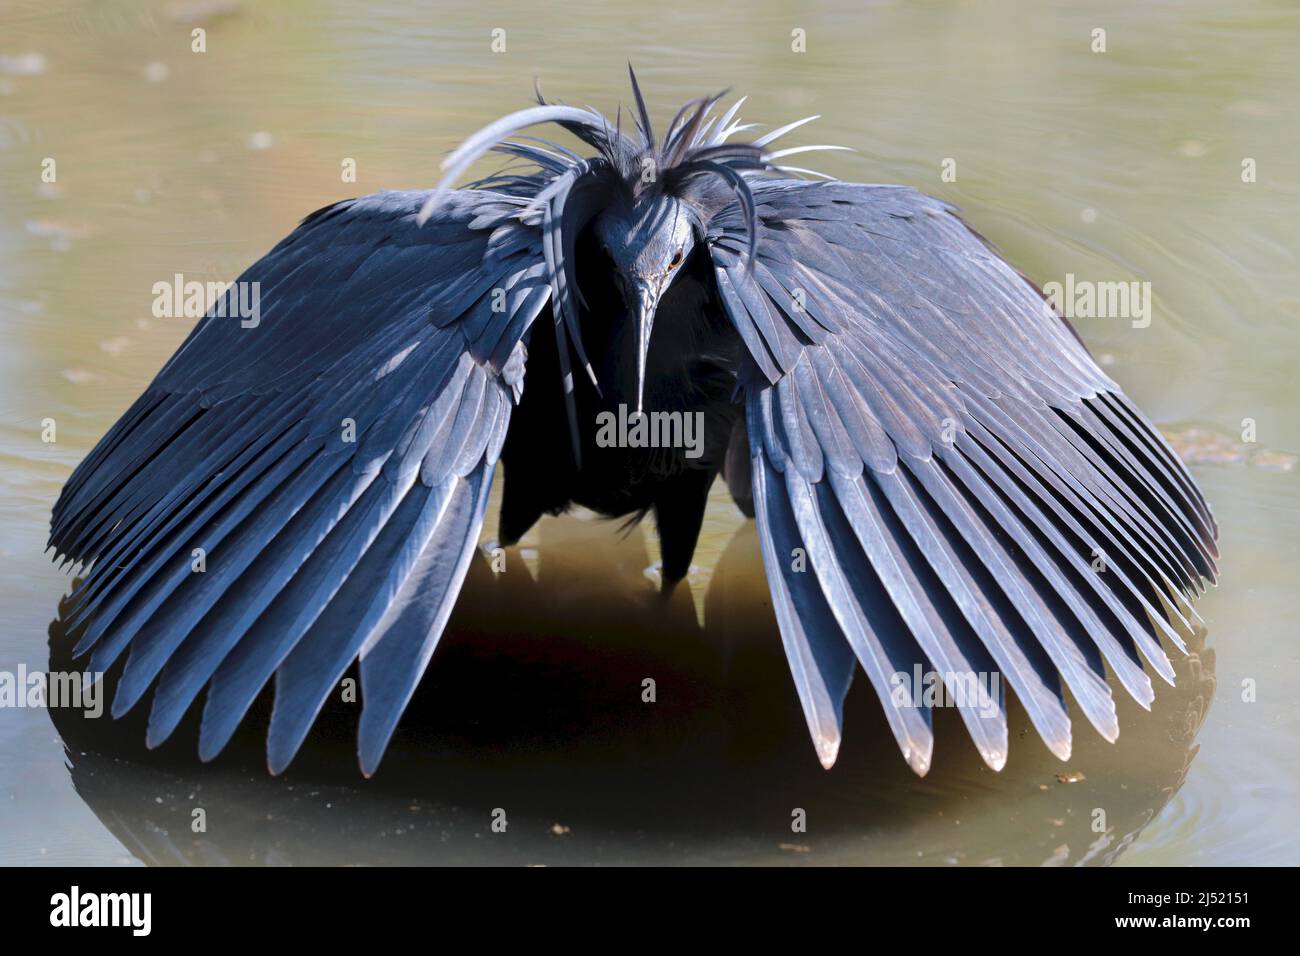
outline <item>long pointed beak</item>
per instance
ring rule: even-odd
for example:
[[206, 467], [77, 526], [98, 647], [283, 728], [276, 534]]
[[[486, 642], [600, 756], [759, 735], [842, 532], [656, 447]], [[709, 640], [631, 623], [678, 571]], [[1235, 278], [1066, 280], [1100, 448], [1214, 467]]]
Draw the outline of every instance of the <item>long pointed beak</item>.
[[638, 277], [629, 283], [631, 293], [628, 304], [630, 311], [636, 315], [637, 329], [637, 399], [636, 410], [639, 415], [642, 411], [647, 359], [651, 335], [658, 302], [663, 288], [657, 279], [642, 279]]

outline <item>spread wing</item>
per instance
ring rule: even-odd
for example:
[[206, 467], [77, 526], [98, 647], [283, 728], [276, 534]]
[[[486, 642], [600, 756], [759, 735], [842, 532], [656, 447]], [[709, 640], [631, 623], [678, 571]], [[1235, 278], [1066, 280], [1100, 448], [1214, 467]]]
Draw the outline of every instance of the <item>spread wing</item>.
[[930, 702], [914, 691], [914, 666], [940, 675], [986, 763], [998, 770], [1008, 754], [1005, 700], [982, 697], [975, 688], [997, 691], [998, 683], [975, 675], [997, 675], [1016, 693], [1049, 748], [1065, 760], [1072, 741], [1064, 688], [1100, 734], [1113, 741], [1119, 732], [1106, 667], [1142, 706], [1149, 706], [1154, 693], [1143, 663], [1172, 684], [1174, 672], [1158, 638], [1184, 648], [1173, 622], [1189, 626], [1189, 598], [1215, 577], [1216, 525], [1203, 497], [1161, 436], [1095, 363], [1065, 322], [946, 205], [906, 188], [835, 183], [752, 183], [758, 221], [757, 255], [747, 271], [745, 210], [729, 209], [716, 218], [709, 238], [720, 295], [754, 362], [746, 393], [753, 494], [767, 574], [789, 663], [819, 756], [829, 767], [840, 743], [842, 704], [857, 660], [878, 694], [904, 757], [919, 774], [928, 770], [933, 745]]
[[70, 477], [53, 512], [51, 544], [59, 554], [91, 567], [73, 596], [70, 622], [91, 671], [102, 672], [128, 652], [112, 710], [120, 716], [156, 684], [148, 730], [150, 746], [165, 740], [206, 685], [200, 745], [205, 760], [221, 750], [263, 685], [275, 674], [276, 696], [268, 743], [268, 765], [278, 773], [294, 756], [328, 694], [358, 656], [364, 705], [358, 739], [362, 769], [372, 773], [446, 623], [475, 546], [494, 469], [523, 375], [522, 335], [550, 297], [539, 233], [516, 220], [518, 200], [484, 191], [451, 194], [422, 228], [414, 220], [429, 193], [381, 193], [319, 210], [242, 276], [243, 304], [257, 303], [260, 316], [227, 299], [205, 317], [144, 393]]

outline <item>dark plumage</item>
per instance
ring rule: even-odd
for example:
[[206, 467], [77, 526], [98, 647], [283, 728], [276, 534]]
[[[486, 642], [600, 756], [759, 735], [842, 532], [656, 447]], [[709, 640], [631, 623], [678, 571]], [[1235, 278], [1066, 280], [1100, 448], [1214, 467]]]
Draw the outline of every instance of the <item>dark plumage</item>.
[[[449, 157], [444, 185], [431, 192], [388, 192], [336, 204], [314, 214], [240, 278], [261, 283], [262, 321], [253, 329], [211, 313], [70, 478], [53, 512], [51, 546], [90, 569], [72, 597], [71, 621], [90, 670], [103, 671], [130, 651], [112, 708], [121, 715], [155, 685], [148, 741], [161, 743], [206, 686], [199, 754], [219, 753], [267, 680], [277, 681], [267, 756], [276, 773], [293, 758], [327, 695], [359, 656], [363, 703], [358, 754], [372, 773], [438, 641], [475, 548], [497, 459], [506, 463], [500, 538], [513, 543], [542, 515], [578, 503], [609, 515], [656, 515], [667, 588], [687, 573], [711, 483], [722, 470], [740, 506], [756, 518], [781, 638], [820, 760], [829, 767], [839, 750], [843, 700], [858, 663], [878, 693], [903, 755], [919, 774], [930, 766], [931, 706], [893, 700], [894, 676], [919, 666], [949, 675], [1000, 673], [1054, 753], [1067, 758], [1072, 740], [1064, 688], [1107, 740], [1119, 733], [1105, 669], [1145, 707], [1154, 695], [1144, 664], [1172, 682], [1161, 635], [1181, 649], [1192, 597], [1215, 575], [1215, 521], [1195, 484], [1156, 431], [1027, 282], [940, 202], [904, 187], [792, 180], [769, 144], [798, 123], [740, 145], [734, 108], [714, 123], [716, 97], [686, 105], [658, 141], [634, 81], [637, 136], [591, 111], [540, 103], [488, 126]], [[597, 415], [620, 407], [702, 414], [705, 439], [696, 458], [677, 449], [604, 447], [595, 439]], [[1000, 769], [1008, 754], [1004, 699], [987, 708], [958, 702], [983, 759]], [[488, 148], [531, 163], [535, 172], [496, 175], [457, 192], [443, 189]], [[596, 151], [587, 159], [541, 140], [502, 140], [541, 122], [556, 122]], [[207, 552], [205, 573], [190, 571], [194, 548]]]

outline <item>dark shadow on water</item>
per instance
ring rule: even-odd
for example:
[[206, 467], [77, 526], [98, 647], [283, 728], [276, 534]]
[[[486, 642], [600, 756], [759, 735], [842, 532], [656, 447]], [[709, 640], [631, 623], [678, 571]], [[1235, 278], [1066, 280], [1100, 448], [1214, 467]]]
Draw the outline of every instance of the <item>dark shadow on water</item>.
[[[822, 771], [809, 744], [766, 594], [752, 522], [733, 536], [707, 587], [703, 628], [686, 588], [665, 604], [642, 572], [651, 561], [640, 531], [621, 539], [605, 524], [563, 519], [545, 523], [535, 577], [517, 551], [508, 552], [505, 574], [477, 560], [444, 639], [376, 777], [365, 781], [357, 770], [353, 740], [358, 705], [332, 699], [296, 762], [280, 779], [267, 776], [263, 755], [269, 700], [265, 693], [227, 750], [209, 766], [196, 759], [197, 707], [166, 745], [151, 753], [143, 748], [146, 704], [120, 721], [52, 710], [67, 747], [74, 787], [105, 825], [138, 859], [150, 864], [678, 863], [1101, 864], [1112, 862], [1175, 795], [1197, 750], [1193, 742], [1214, 691], [1213, 654], [1198, 640], [1190, 657], [1177, 656], [1178, 688], [1160, 686], [1150, 715], [1118, 694], [1122, 736], [1115, 746], [1104, 743], [1075, 713], [1075, 756], [1064, 765], [1049, 754], [1013, 701], [1011, 761], [999, 775], [984, 768], [954, 711], [939, 711], [933, 770], [922, 780], [905, 767], [865, 678], [857, 680], [847, 706], [845, 742], [835, 769]], [[68, 669], [68, 643], [56, 622], [51, 626], [51, 670]], [[795, 810], [806, 813], [807, 832], [791, 831]], [[642, 700], [645, 680], [654, 680], [655, 702]], [[504, 811], [505, 832], [491, 828], [496, 810]], [[1066, 771], [1084, 775], [1074, 784], [1057, 780]]]

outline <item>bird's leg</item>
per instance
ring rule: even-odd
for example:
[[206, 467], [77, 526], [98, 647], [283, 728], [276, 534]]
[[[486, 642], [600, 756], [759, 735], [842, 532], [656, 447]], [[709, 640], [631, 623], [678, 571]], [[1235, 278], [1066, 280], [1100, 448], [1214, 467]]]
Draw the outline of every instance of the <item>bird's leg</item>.
[[654, 509], [661, 550], [662, 588], [665, 593], [670, 592], [689, 570], [702, 525], [710, 488], [716, 475], [714, 469], [688, 469], [662, 486], [654, 504]]
[[530, 484], [523, 479], [511, 480], [511, 473], [507, 464], [499, 516], [498, 537], [500, 546], [509, 547], [515, 545], [547, 510], [539, 495], [536, 483]]

